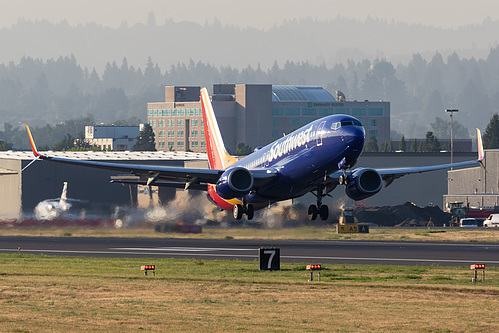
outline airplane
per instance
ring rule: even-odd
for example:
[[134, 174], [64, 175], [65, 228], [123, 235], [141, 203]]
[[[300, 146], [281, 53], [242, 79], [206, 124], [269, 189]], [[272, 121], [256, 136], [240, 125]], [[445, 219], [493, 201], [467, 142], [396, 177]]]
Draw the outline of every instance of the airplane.
[[308, 207], [309, 220], [316, 220], [318, 216], [323, 220], [328, 220], [329, 210], [323, 199], [339, 185], [345, 186], [345, 191], [348, 197], [357, 201], [373, 196], [381, 190], [383, 182], [387, 188], [394, 180], [405, 175], [459, 167], [481, 165], [484, 155], [480, 132], [477, 128], [478, 148], [478, 156], [477, 160], [448, 164], [418, 167], [392, 168], [375, 169], [371, 168], [353, 168], [362, 152], [365, 139], [365, 130], [360, 121], [349, 115], [340, 114], [327, 116], [316, 120], [290, 133], [244, 157], [231, 156], [226, 150], [207, 89], [203, 88], [200, 92], [209, 169], [202, 169], [144, 165], [134, 165], [94, 161], [75, 160], [42, 155], [38, 152], [28, 126], [26, 125], [35, 159], [126, 172], [139, 176], [139, 181], [117, 181], [119, 182], [202, 190], [207, 191], [208, 199], [222, 210], [232, 211], [234, 219], [241, 219], [244, 214], [248, 220], [253, 219], [255, 210], [262, 209], [280, 201], [292, 199], [311, 193], [316, 197], [316, 203]]
[[34, 210], [35, 215], [37, 219], [46, 220], [50, 220], [58, 218], [67, 213], [71, 208], [73, 203], [79, 203], [83, 201], [76, 199], [71, 199], [67, 198], [67, 189], [68, 183], [64, 181], [63, 185], [63, 189], [60, 198], [53, 199], [49, 199], [42, 201], [38, 203]]

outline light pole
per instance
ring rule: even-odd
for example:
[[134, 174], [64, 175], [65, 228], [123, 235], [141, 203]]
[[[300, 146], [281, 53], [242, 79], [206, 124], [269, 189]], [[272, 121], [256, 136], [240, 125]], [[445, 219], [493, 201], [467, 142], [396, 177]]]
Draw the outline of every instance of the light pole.
[[447, 109], [444, 111], [450, 113], [451, 125], [450, 141], [451, 159], [451, 165], [453, 162], [453, 114], [454, 112], [458, 112], [458, 109]]

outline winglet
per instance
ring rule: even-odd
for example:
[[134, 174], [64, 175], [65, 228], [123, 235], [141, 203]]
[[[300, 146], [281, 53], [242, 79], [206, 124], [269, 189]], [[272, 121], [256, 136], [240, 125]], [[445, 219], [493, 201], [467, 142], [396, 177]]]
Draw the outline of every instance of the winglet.
[[480, 129], [476, 128], [477, 132], [478, 150], [478, 161], [481, 162], [483, 161], [484, 157], [484, 151], [483, 146], [481, 133]]
[[31, 133], [28, 125], [26, 125], [27, 130], [31, 146], [33, 153], [37, 158], [41, 157], [37, 150], [36, 146]]

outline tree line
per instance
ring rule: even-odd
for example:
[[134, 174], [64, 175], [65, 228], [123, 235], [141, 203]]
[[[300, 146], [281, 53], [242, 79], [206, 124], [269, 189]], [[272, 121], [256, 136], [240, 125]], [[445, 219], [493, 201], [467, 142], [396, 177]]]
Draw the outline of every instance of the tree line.
[[352, 61], [329, 68], [324, 65], [313, 65], [307, 62], [286, 62], [282, 64], [275, 63], [271, 68], [264, 70], [258, 66], [239, 69], [233, 68], [229, 65], [216, 67], [207, 63], [190, 61], [186, 64], [180, 63], [164, 71], [149, 58], [144, 70], [129, 65], [125, 57], [119, 65], [115, 62], [107, 63], [102, 74], [79, 65], [73, 55], [45, 61], [24, 56], [18, 63], [0, 64], [0, 115], [5, 127], [0, 132], [0, 139], [15, 149], [29, 149], [29, 143], [16, 137], [15, 133], [25, 122], [47, 132], [42, 134], [41, 145], [52, 146], [67, 134], [77, 137], [79, 131], [64, 131], [63, 128], [84, 119], [89, 119], [86, 125], [123, 123], [134, 124], [146, 121], [146, 103], [164, 101], [164, 85], [193, 85], [210, 87], [217, 82], [230, 82], [319, 85], [330, 91], [342, 90], [349, 100], [386, 100], [391, 102], [391, 116], [392, 138], [399, 141], [402, 136], [423, 138], [430, 129], [439, 138], [449, 138], [449, 121], [445, 120], [444, 110], [449, 107], [459, 108], [454, 121], [454, 138], [469, 138], [468, 130], [477, 127], [482, 128], [495, 113], [499, 112], [499, 48], [492, 48], [486, 59], [461, 59], [455, 53], [445, 59], [437, 52], [429, 62], [419, 54], [415, 54], [409, 63], [395, 65], [383, 59]]

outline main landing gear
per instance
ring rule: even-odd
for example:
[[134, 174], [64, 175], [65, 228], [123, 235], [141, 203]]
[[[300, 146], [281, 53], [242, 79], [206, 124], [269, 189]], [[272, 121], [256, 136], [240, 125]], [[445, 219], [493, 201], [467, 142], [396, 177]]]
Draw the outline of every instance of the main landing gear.
[[248, 220], [252, 220], [254, 216], [254, 208], [252, 204], [247, 204], [243, 203], [242, 205], [238, 204], [234, 205], [233, 210], [233, 217], [238, 220], [242, 219], [243, 214], [246, 214]]
[[[325, 185], [323, 184], [319, 184], [316, 189], [316, 193], [310, 192], [315, 195], [317, 199], [317, 205], [310, 205], [308, 209], [308, 216], [311, 221], [316, 220], [318, 216], [323, 220], [327, 220], [329, 215], [328, 205], [322, 204], [322, 199], [330, 194], [324, 193]], [[346, 174], [346, 168], [342, 168], [343, 174], [339, 176], [338, 183], [341, 185], [347, 185], [350, 181], [350, 176]], [[326, 181], [326, 175], [325, 178]]]
[[322, 203], [322, 198], [326, 196], [328, 194], [324, 194], [324, 186], [323, 184], [319, 184], [316, 191], [318, 193], [311, 192], [316, 196], [317, 200], [317, 205], [310, 205], [308, 209], [308, 216], [311, 221], [316, 220], [319, 215], [322, 220], [327, 220], [329, 216], [329, 210], [327, 205], [323, 204]]

